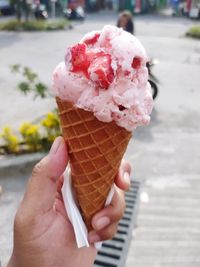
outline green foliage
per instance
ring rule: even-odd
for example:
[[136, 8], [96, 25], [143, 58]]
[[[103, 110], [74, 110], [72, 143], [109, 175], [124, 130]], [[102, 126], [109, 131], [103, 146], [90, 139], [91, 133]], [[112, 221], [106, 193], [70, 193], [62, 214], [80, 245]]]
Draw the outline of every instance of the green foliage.
[[26, 94], [31, 91], [31, 89], [28, 83], [26, 82], [20, 82], [18, 85], [18, 87], [22, 93], [23, 92], [25, 94]]
[[200, 25], [196, 25], [192, 27], [191, 27], [186, 34], [186, 36], [189, 36], [195, 38], [200, 39]]
[[0, 23], [0, 30], [11, 31], [46, 31], [63, 30], [70, 23], [66, 20], [58, 20], [54, 21], [48, 20], [38, 20], [26, 21], [10, 20], [12, 21], [4, 22]]
[[15, 64], [11, 66], [11, 72], [14, 73], [19, 73], [20, 71], [20, 66], [21, 68], [20, 64]]
[[40, 83], [35, 84], [36, 95], [42, 96], [41, 97], [41, 98], [45, 98], [46, 96], [46, 92], [47, 88], [43, 83], [39, 82]]
[[24, 77], [24, 80], [17, 85], [19, 86], [17, 86], [20, 91], [26, 95], [27, 94], [31, 92], [35, 93], [34, 94], [34, 98], [41, 97], [41, 98], [45, 98], [47, 95], [48, 90], [47, 86], [40, 81], [37, 74], [32, 71], [29, 67], [23, 67], [18, 64], [17, 64], [10, 66], [12, 74], [13, 73], [20, 74]]
[[5, 149], [7, 153], [17, 153], [19, 150], [19, 141], [16, 135], [15, 136], [11, 128], [12, 127], [7, 126], [6, 127], [5, 126], [0, 134], [0, 136], [3, 140], [3, 144], [4, 142]]
[[10, 20], [12, 21], [0, 23], [0, 30], [15, 31], [20, 31], [21, 29], [20, 22], [16, 20]]
[[11, 5], [13, 5], [17, 3], [17, 1], [15, 0], [11, 0], [9, 1]]
[[38, 78], [38, 75], [36, 73], [32, 72], [30, 68], [26, 67], [24, 67], [23, 72], [23, 76], [27, 78], [28, 81], [33, 82]]

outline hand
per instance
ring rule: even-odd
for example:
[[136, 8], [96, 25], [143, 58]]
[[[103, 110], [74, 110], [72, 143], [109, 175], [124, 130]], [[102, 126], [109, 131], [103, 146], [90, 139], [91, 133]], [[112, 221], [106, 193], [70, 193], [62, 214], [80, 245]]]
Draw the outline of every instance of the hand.
[[57, 183], [58, 179], [63, 173], [67, 165], [68, 159], [66, 146], [63, 138], [58, 137], [53, 144], [49, 154], [44, 158], [34, 167], [32, 175], [28, 183], [25, 195], [15, 217], [14, 230], [14, 244], [13, 253], [8, 265], [8, 267], [74, 267], [76, 266], [81, 267], [92, 266], [96, 256], [96, 251], [94, 247], [84, 248], [78, 249], [75, 240], [73, 229], [65, 211], [63, 203], [57, 196]]
[[[13, 253], [8, 265], [8, 267], [57, 267], [92, 266], [96, 256], [96, 251], [94, 247], [77, 249], [73, 229], [65, 211], [64, 205], [60, 193], [60, 187], [62, 178], [60, 178], [67, 165], [68, 159], [66, 146], [63, 138], [58, 137], [55, 141], [48, 155], [44, 158], [35, 166], [31, 177], [28, 183], [24, 198], [16, 214], [14, 226], [14, 244]], [[121, 218], [124, 208], [124, 199], [123, 192], [117, 188], [111, 204], [95, 215], [92, 222], [95, 229], [97, 229], [99, 219], [108, 216], [110, 219], [106, 227], [104, 222], [104, 229], [97, 232], [101, 239], [111, 238], [116, 229], [117, 222]], [[116, 178], [116, 185], [123, 189], [127, 189], [129, 182], [128, 174], [124, 174], [125, 179], [123, 182], [123, 171], [130, 173], [130, 165], [122, 161], [122, 165]], [[116, 211], [114, 210], [118, 207]]]
[[111, 204], [106, 207], [95, 215], [92, 220], [92, 225], [95, 230], [91, 231], [89, 234], [89, 240], [91, 244], [99, 241], [111, 239], [115, 234], [116, 233], [119, 220], [121, 219], [124, 213], [125, 207], [125, 205], [124, 190], [128, 190], [130, 186], [130, 178], [131, 166], [127, 161], [123, 160], [122, 161], [118, 173], [115, 179], [115, 191]]

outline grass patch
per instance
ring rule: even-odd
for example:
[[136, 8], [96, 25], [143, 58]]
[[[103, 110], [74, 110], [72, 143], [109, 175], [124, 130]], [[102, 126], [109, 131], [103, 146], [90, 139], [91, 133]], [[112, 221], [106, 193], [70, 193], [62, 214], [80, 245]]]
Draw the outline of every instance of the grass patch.
[[191, 27], [186, 34], [186, 36], [192, 37], [195, 38], [200, 39], [200, 25], [196, 25], [196, 26]]
[[54, 20], [56, 21], [48, 20], [38, 20], [26, 21], [22, 21], [12, 20], [7, 22], [1, 23], [0, 24], [0, 30], [9, 31], [48, 31], [61, 30], [65, 29], [65, 27], [69, 25], [69, 22], [66, 20], [61, 19], [63, 20]]

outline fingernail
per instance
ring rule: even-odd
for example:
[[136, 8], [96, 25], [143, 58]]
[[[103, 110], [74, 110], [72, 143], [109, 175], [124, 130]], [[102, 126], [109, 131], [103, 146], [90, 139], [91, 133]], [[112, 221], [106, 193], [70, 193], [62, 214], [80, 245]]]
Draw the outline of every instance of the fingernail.
[[128, 172], [125, 172], [123, 176], [124, 180], [126, 183], [126, 184], [130, 185], [130, 176]]
[[56, 154], [58, 150], [61, 143], [61, 139], [62, 141], [61, 137], [57, 137], [54, 141], [51, 147], [49, 154], [54, 155]]
[[101, 240], [99, 235], [95, 234], [91, 234], [93, 235], [89, 235], [89, 243], [92, 243], [90, 244], [98, 242]]
[[109, 225], [110, 223], [110, 218], [105, 216], [106, 217], [102, 217], [98, 219], [95, 223], [95, 228], [96, 230], [100, 230]]

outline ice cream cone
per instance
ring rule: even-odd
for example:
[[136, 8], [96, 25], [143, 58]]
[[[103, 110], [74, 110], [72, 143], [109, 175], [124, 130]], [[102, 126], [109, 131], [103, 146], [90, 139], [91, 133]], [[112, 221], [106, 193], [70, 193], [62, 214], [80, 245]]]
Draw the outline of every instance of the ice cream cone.
[[132, 133], [119, 126], [114, 122], [107, 123], [99, 121], [93, 114], [93, 113], [73, 106], [70, 102], [64, 101], [57, 97], [56, 99], [59, 111], [63, 135], [68, 147], [73, 187], [75, 191], [78, 203], [84, 220], [89, 231], [92, 229], [91, 222], [91, 217], [104, 207], [106, 199], [113, 183], [119, 167], [122, 158], [124, 154]]

